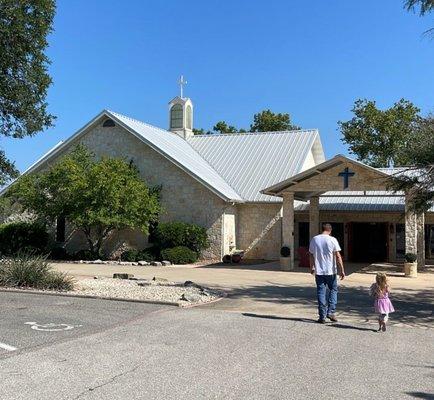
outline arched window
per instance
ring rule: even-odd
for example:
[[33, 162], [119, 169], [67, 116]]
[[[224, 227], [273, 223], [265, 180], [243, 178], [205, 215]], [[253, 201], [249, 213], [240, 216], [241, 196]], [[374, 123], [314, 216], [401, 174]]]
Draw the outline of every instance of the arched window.
[[113, 127], [115, 126], [115, 122], [111, 119], [108, 119], [104, 121], [103, 126], [104, 127]]
[[178, 104], [176, 104], [171, 108], [170, 117], [170, 126], [172, 129], [175, 128], [183, 128], [183, 110], [182, 105]]
[[186, 110], [186, 128], [188, 129], [192, 129], [192, 109], [190, 105], [187, 105]]

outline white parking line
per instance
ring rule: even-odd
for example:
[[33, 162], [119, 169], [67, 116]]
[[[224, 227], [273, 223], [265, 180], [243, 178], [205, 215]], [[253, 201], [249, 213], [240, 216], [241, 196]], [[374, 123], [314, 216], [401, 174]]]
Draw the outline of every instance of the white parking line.
[[16, 351], [17, 349], [17, 348], [4, 343], [0, 342], [0, 348], [4, 349], [4, 350], [12, 352], [12, 351]]

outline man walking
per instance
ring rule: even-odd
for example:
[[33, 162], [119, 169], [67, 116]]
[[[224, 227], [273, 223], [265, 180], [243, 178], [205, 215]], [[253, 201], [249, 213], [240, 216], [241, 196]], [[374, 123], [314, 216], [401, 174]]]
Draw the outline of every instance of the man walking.
[[[342, 281], [345, 276], [344, 268], [342, 258], [340, 254], [341, 249], [336, 238], [330, 236], [332, 231], [332, 226], [328, 223], [322, 225], [322, 233], [312, 238], [309, 248], [310, 258], [310, 265], [311, 273], [315, 275], [315, 279], [317, 287], [317, 293], [319, 317], [318, 323], [326, 323], [326, 317], [333, 322], [338, 322], [335, 313], [337, 302], [338, 285], [337, 278], [337, 265], [339, 268], [339, 275]], [[327, 300], [327, 287], [329, 290], [329, 295]]]

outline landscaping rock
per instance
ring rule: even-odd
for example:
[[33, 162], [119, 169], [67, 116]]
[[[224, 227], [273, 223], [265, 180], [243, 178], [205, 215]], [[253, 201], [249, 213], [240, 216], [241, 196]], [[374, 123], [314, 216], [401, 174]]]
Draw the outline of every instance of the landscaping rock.
[[184, 286], [187, 287], [193, 287], [203, 290], [203, 287], [200, 285], [192, 281], [188, 280], [184, 282]]
[[158, 277], [154, 276], [152, 279], [153, 282], [159, 283], [168, 282], [168, 279]]
[[171, 264], [171, 262], [169, 261], [162, 261], [162, 265], [165, 266], [170, 266]]
[[138, 265], [141, 266], [149, 266], [150, 264], [149, 262], [145, 261], [138, 261]]
[[162, 266], [162, 263], [160, 262], [154, 261], [150, 263], [152, 267], [153, 266]]
[[104, 262], [100, 259], [98, 259], [90, 262], [93, 264], [103, 264]]
[[186, 301], [190, 303], [194, 303], [199, 302], [201, 301], [201, 297], [199, 294], [193, 293], [183, 293], [180, 299], [181, 300]]
[[133, 274], [121, 273], [114, 273], [113, 276], [114, 279], [128, 279], [126, 280], [133, 278], [134, 276]]
[[132, 262], [128, 262], [123, 261], [119, 262], [119, 265], [129, 266], [133, 266], [135, 264]]

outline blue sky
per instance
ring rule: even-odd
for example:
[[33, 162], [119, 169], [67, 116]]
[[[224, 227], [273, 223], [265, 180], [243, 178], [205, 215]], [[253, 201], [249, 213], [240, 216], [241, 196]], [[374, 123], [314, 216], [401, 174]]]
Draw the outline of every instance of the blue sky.
[[168, 1], [118, 0], [60, 0], [48, 52], [52, 62], [50, 72], [54, 81], [48, 96], [50, 111], [57, 116], [56, 126], [34, 137], [21, 140], [2, 138], [0, 144], [21, 171], [61, 140], [65, 139], [105, 108], [119, 112], [167, 129], [167, 102], [178, 94], [177, 78], [182, 72], [189, 81], [184, 94], [192, 99], [195, 106], [195, 126], [209, 129], [220, 119], [239, 127], [248, 128], [254, 113], [266, 108], [279, 112], [289, 112], [294, 123], [305, 128], [319, 128], [327, 157], [347, 152], [337, 129], [337, 121], [351, 118], [350, 109], [357, 98], [375, 99], [380, 107], [387, 107], [403, 97], [415, 103], [425, 113], [434, 110], [434, 39], [425, 38], [422, 33], [434, 25], [434, 14], [423, 18], [404, 10], [400, 0], [329, 1], [247, 0]]

